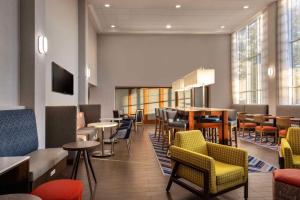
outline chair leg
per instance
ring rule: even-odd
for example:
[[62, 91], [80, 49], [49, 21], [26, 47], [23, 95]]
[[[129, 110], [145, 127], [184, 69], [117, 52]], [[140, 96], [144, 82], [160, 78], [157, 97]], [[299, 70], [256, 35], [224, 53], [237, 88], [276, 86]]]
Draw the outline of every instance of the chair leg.
[[174, 168], [172, 170], [171, 176], [170, 176], [167, 187], [166, 186], [166, 190], [168, 193], [172, 185], [173, 181], [173, 177], [175, 177], [177, 169], [178, 169], [179, 163], [177, 162], [175, 162]]
[[244, 189], [244, 199], [247, 200], [248, 198], [248, 180], [245, 184]]
[[159, 127], [158, 140], [159, 143], [160, 139], [160, 138], [162, 134], [162, 124], [160, 120], [159, 123]]
[[237, 134], [237, 127], [233, 128], [235, 129], [234, 134], [235, 132], [235, 143], [236, 147], [238, 147], [238, 143]]
[[157, 135], [157, 131], [158, 123], [157, 118], [155, 121], [155, 139]]
[[127, 146], [128, 154], [130, 154], [130, 148], [131, 144], [130, 143], [130, 139], [127, 139], [126, 142]]

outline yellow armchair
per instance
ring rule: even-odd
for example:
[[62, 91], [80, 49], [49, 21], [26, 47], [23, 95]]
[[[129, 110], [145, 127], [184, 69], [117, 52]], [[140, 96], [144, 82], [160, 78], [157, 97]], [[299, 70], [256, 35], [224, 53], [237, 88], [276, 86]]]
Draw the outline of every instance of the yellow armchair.
[[300, 168], [300, 128], [294, 127], [290, 127], [288, 130], [288, 132], [286, 138], [282, 138], [281, 141], [281, 147], [280, 151], [284, 161], [284, 168]]
[[[238, 188], [244, 186], [244, 196], [246, 200], [248, 197], [248, 157], [247, 152], [241, 149], [231, 147], [212, 143], [206, 142], [202, 134], [199, 130], [195, 130], [191, 131], [177, 132], [174, 143], [170, 148], [172, 163], [172, 173], [166, 190], [169, 191], [173, 182], [197, 194], [206, 198], [209, 198]], [[180, 179], [184, 179], [204, 189], [203, 192], [200, 191]]]

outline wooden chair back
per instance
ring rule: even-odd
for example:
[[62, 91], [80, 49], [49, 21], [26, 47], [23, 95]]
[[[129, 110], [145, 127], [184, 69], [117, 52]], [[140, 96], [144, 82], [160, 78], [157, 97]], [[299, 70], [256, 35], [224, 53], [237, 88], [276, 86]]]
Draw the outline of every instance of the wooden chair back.
[[276, 120], [276, 127], [277, 125], [278, 129], [282, 130], [283, 129], [287, 130], [290, 126], [291, 128], [291, 121], [289, 117], [277, 117]]
[[264, 115], [258, 114], [256, 115], [254, 115], [254, 120], [255, 122], [260, 124], [266, 121]]

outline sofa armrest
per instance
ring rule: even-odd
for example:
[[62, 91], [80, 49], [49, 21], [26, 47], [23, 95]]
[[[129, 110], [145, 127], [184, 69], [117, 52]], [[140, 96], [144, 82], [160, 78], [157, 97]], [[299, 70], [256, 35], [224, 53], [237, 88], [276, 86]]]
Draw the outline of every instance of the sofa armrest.
[[216, 160], [229, 164], [240, 166], [244, 168], [245, 172], [245, 174], [248, 174], [248, 152], [242, 149], [218, 144], [207, 142], [207, 147], [209, 156], [213, 157]]
[[291, 148], [290, 145], [286, 139], [287, 138], [282, 138], [281, 141], [281, 156], [283, 156], [284, 160], [284, 168], [289, 168], [293, 166], [293, 153]]

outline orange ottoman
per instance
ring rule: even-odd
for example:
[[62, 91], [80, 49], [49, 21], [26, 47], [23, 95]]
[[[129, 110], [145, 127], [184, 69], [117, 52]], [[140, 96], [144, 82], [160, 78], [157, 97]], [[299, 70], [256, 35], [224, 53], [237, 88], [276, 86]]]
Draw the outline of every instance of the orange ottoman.
[[41, 198], [43, 200], [82, 200], [83, 186], [82, 182], [78, 180], [64, 179], [60, 179], [62, 180], [56, 180], [45, 183], [36, 188], [32, 193], [32, 194], [37, 196]]
[[278, 169], [273, 172], [273, 200], [280, 200], [282, 199], [287, 200], [291, 200], [300, 199], [300, 170], [298, 169]]

